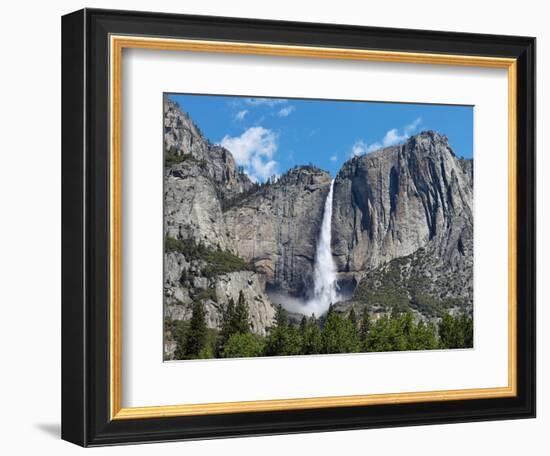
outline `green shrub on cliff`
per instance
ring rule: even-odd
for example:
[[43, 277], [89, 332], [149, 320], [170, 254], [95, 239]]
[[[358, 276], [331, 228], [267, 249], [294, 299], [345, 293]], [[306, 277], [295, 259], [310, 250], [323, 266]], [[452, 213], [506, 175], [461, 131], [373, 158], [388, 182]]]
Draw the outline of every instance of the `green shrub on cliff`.
[[204, 258], [207, 264], [201, 271], [203, 276], [210, 277], [221, 274], [246, 270], [253, 270], [250, 264], [241, 258], [227, 251], [217, 250], [208, 250]]
[[207, 165], [206, 160], [198, 159], [192, 156], [190, 153], [177, 155], [175, 148], [165, 149], [164, 164], [167, 168], [180, 163], [187, 162], [195, 163], [201, 167], [202, 169], [206, 169]]
[[197, 243], [192, 239], [177, 239], [170, 237], [165, 237], [165, 252], [177, 252], [183, 254], [187, 261], [198, 260], [202, 260], [207, 264], [201, 269], [201, 274], [206, 277], [210, 277], [225, 273], [236, 272], [246, 270], [255, 270], [252, 265], [233, 253], [216, 248], [206, 246], [201, 242]]

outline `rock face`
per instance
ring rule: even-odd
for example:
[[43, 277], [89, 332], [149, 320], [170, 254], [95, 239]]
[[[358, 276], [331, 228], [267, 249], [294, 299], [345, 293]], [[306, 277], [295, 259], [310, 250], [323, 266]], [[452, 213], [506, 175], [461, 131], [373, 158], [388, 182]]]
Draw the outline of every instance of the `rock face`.
[[275, 310], [265, 292], [265, 275], [247, 271], [242, 271], [218, 276], [212, 284], [216, 292], [217, 300], [220, 305], [225, 307], [231, 298], [235, 302], [237, 302], [239, 294], [242, 290], [245, 299], [249, 305], [251, 329], [254, 333], [265, 336], [268, 328], [272, 326], [275, 315]]
[[184, 272], [187, 273], [191, 270], [191, 262], [188, 262], [183, 254], [176, 252], [165, 252], [164, 259], [164, 300], [167, 305], [178, 303], [186, 305], [190, 304], [192, 300], [189, 295], [188, 289], [183, 287], [181, 283], [181, 278]]
[[331, 179], [328, 173], [316, 168], [307, 166], [294, 168], [284, 175], [275, 183], [261, 189], [224, 213], [225, 225], [232, 239], [239, 256], [254, 263], [257, 269], [266, 275], [270, 290], [300, 297], [307, 295], [313, 284], [313, 268], [316, 245], [322, 219], [324, 205], [330, 186]]
[[191, 238], [208, 245], [219, 246], [223, 249], [232, 248], [232, 242], [227, 237], [221, 210], [223, 201], [247, 191], [253, 186], [246, 174], [238, 169], [231, 153], [218, 145], [214, 145], [204, 138], [198, 128], [176, 103], [166, 97], [164, 107], [164, 122], [165, 164], [164, 207], [165, 236], [186, 239]]
[[[212, 278], [194, 277], [193, 290], [198, 290], [199, 295], [204, 295], [203, 304], [205, 310], [207, 327], [214, 329], [219, 329], [221, 324], [223, 312], [230, 299], [237, 301], [241, 290], [249, 306], [250, 327], [253, 333], [265, 336], [269, 327], [273, 325], [275, 310], [265, 292], [265, 280], [263, 275], [250, 271], [241, 271], [225, 274], [221, 274]], [[174, 293], [166, 300], [165, 311], [165, 317], [171, 320], [189, 320], [192, 314], [191, 307], [192, 300], [186, 288], [173, 286]], [[183, 288], [184, 292], [181, 300], [177, 299], [181, 295], [177, 295]]]
[[[445, 137], [433, 131], [426, 131], [408, 140], [405, 144], [391, 147], [347, 161], [337, 175], [334, 192], [333, 227], [338, 227], [333, 233], [333, 253], [337, 266], [343, 277], [354, 276], [357, 281], [373, 276], [378, 268], [397, 258], [410, 257], [409, 268], [415, 277], [419, 275], [426, 278], [426, 291], [443, 299], [450, 297], [463, 299], [471, 303], [473, 296], [473, 161], [456, 158]], [[440, 286], [444, 277], [453, 282], [455, 290]]]
[[182, 239], [194, 238], [196, 242], [203, 242], [208, 245], [215, 246], [225, 249], [232, 247], [232, 243], [225, 235], [226, 231], [222, 214], [220, 202], [218, 198], [215, 185], [210, 178], [197, 162], [188, 160], [166, 170], [164, 192], [165, 236]]
[[246, 174], [238, 169], [232, 154], [226, 149], [218, 145], [213, 144], [204, 137], [199, 129], [186, 113], [182, 111], [178, 104], [165, 97], [164, 110], [164, 136], [165, 150], [176, 157], [188, 157], [202, 164], [205, 175], [209, 177], [216, 188], [221, 199], [229, 198], [248, 190], [253, 184]]
[[333, 253], [339, 270], [348, 272], [370, 269], [395, 258], [409, 255], [433, 240], [445, 244], [444, 250], [453, 250], [445, 247], [457, 245], [463, 231], [472, 231], [472, 215], [473, 187], [472, 174], [454, 154], [448, 144], [446, 137], [430, 131], [411, 138], [404, 144], [388, 148], [350, 160], [342, 168], [336, 178], [334, 190], [333, 227], [338, 227], [333, 234]]

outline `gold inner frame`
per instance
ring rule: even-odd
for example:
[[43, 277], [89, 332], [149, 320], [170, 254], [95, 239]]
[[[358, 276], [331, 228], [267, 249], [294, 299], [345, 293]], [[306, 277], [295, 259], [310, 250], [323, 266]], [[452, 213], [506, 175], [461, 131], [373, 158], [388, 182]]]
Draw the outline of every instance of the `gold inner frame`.
[[[194, 40], [111, 35], [110, 41], [110, 259], [110, 419], [133, 419], [248, 412], [272, 411], [421, 402], [512, 397], [517, 395], [517, 276], [517, 196], [516, 192], [517, 170], [517, 143], [516, 139], [517, 117], [517, 59], [476, 56], [397, 52], [351, 49]], [[508, 75], [508, 308], [508, 385], [504, 387], [381, 394], [303, 398], [141, 407], [122, 407], [122, 359], [122, 257], [121, 253], [122, 243], [122, 146], [121, 141], [122, 51], [129, 48], [142, 49], [279, 56], [324, 59], [353, 60], [494, 68], [507, 69]]]

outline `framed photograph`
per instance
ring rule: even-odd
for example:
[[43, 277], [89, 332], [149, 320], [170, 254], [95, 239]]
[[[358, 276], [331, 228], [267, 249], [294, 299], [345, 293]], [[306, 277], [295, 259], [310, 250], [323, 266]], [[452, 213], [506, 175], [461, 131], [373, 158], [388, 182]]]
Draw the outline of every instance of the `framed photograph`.
[[62, 17], [62, 261], [62, 438], [82, 446], [535, 417], [535, 38], [86, 9]]

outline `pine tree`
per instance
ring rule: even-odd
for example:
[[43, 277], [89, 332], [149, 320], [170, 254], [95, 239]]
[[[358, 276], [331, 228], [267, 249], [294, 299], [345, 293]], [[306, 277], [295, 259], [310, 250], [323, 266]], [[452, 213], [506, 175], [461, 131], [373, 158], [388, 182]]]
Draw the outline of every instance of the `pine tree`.
[[254, 357], [263, 355], [264, 345], [264, 341], [258, 336], [251, 333], [234, 333], [225, 344], [222, 356], [226, 358], [245, 357]]
[[408, 350], [427, 350], [434, 349], [438, 348], [437, 329], [433, 323], [429, 323], [427, 324], [420, 320], [413, 328], [413, 332], [409, 339], [408, 346], [409, 344]]
[[354, 307], [351, 308], [351, 309], [348, 317], [354, 328], [357, 328], [357, 319]]
[[232, 334], [237, 333], [244, 334], [250, 332], [249, 312], [248, 305], [245, 298], [242, 289], [239, 293], [238, 301], [235, 308], [234, 319], [232, 326]]
[[272, 329], [269, 335], [266, 339], [266, 342], [264, 354], [267, 356], [284, 356], [302, 354], [302, 338], [298, 329], [289, 325], [284, 326], [278, 326]]
[[193, 303], [192, 310], [192, 316], [190, 320], [189, 327], [185, 339], [185, 356], [192, 358], [196, 358], [200, 356], [202, 350], [205, 348], [207, 339], [207, 330], [204, 307], [200, 301], [198, 301]]
[[220, 331], [218, 336], [217, 345], [216, 349], [219, 356], [223, 353], [224, 346], [234, 332], [233, 329], [233, 323], [235, 319], [235, 305], [234, 301], [231, 297], [222, 313], [222, 319]]
[[[301, 331], [302, 341], [302, 347], [301, 354], [308, 355], [321, 353], [322, 349], [322, 340], [321, 331], [317, 320], [313, 313], [310, 318], [306, 320], [304, 329]], [[304, 321], [302, 318], [302, 322]]]
[[460, 340], [459, 333], [456, 323], [456, 321], [450, 314], [446, 313], [442, 318], [439, 324], [439, 332], [440, 342], [441, 348], [447, 349], [452, 348], [459, 348], [460, 344]]
[[276, 310], [275, 321], [276, 327], [284, 327], [288, 325], [288, 314], [286, 310], [279, 304]]
[[303, 336], [307, 328], [308, 322], [307, 317], [304, 315], [301, 320], [300, 325], [300, 332], [302, 335]]
[[360, 324], [359, 335], [361, 341], [364, 342], [367, 338], [371, 325], [370, 315], [366, 306], [365, 306], [363, 310], [361, 322]]
[[176, 340], [176, 349], [174, 353], [174, 359], [179, 360], [186, 359], [186, 337], [188, 326], [188, 322], [181, 321], [177, 321], [178, 324], [171, 330], [175, 340]]
[[370, 352], [379, 352], [392, 351], [394, 348], [391, 321], [392, 321], [388, 316], [384, 315], [371, 325], [370, 325], [364, 344], [364, 350]]
[[275, 324], [271, 329], [266, 341], [264, 352], [265, 356], [281, 356], [296, 355], [302, 353], [302, 336], [300, 330], [289, 324], [288, 313], [280, 304], [277, 308], [275, 318]]
[[333, 304], [331, 303], [330, 302], [326, 317], [328, 320], [329, 315], [331, 315], [334, 311]]
[[465, 315], [454, 317], [449, 314], [445, 314], [439, 324], [439, 329], [440, 347], [446, 349], [451, 348], [471, 348], [473, 345], [473, 322], [471, 318]]
[[356, 328], [352, 327], [351, 322], [337, 313], [331, 308], [329, 309], [323, 329], [322, 333], [323, 353], [331, 354], [332, 353], [351, 353], [356, 352], [360, 349]]
[[415, 325], [413, 317], [412, 312], [408, 311], [406, 313], [401, 316], [400, 320], [402, 331], [406, 338], [409, 339], [413, 337], [413, 333], [416, 326]]

